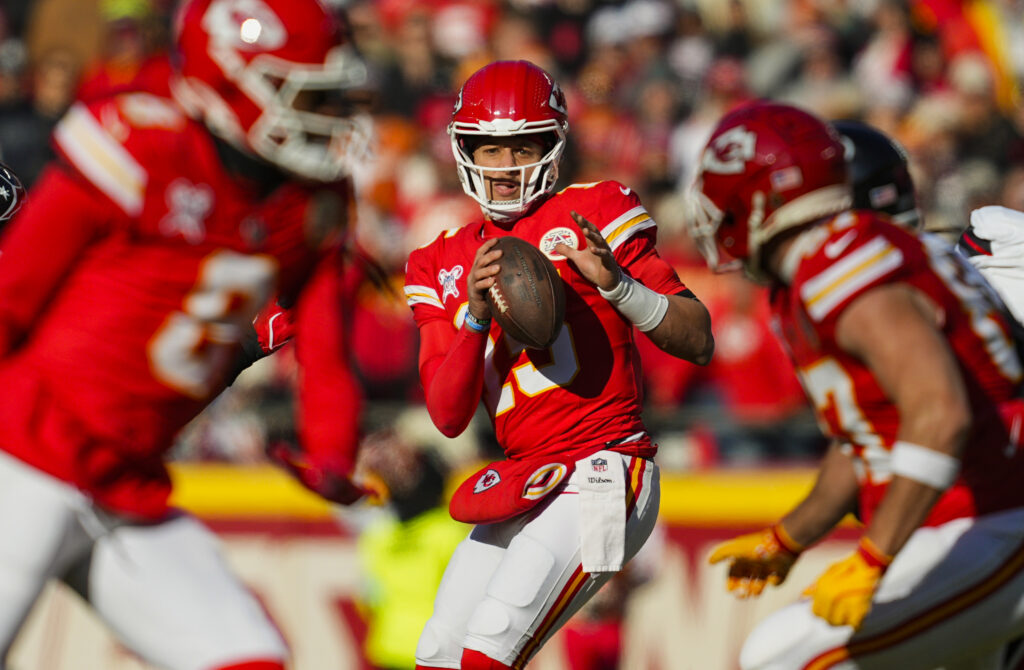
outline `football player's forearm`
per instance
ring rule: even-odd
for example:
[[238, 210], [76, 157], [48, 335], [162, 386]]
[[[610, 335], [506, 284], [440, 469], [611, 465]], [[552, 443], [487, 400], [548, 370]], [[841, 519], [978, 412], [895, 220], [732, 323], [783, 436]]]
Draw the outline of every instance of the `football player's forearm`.
[[815, 543], [826, 535], [847, 515], [856, 511], [859, 487], [850, 457], [842, 453], [838, 445], [832, 444], [822, 462], [815, 483], [810, 493], [789, 513], [781, 520], [781, 524], [789, 535], [797, 542], [805, 547]]
[[675, 295], [667, 296], [669, 306], [664, 318], [657, 326], [646, 334], [657, 347], [674, 356], [704, 366], [710, 362], [714, 347], [710, 316], [705, 306], [696, 299]]
[[338, 256], [323, 260], [304, 290], [296, 309], [295, 355], [301, 371], [298, 398], [301, 409], [300, 437], [303, 447], [313, 463], [339, 474], [350, 474], [354, 466], [360, 433], [360, 412], [363, 400], [362, 390], [349, 361], [350, 348], [342, 303], [345, 294]]
[[421, 366], [421, 378], [425, 391], [426, 406], [435, 426], [447, 437], [454, 437], [462, 433], [470, 423], [482, 394], [483, 382], [483, 357], [487, 339], [486, 334], [473, 332], [466, 328], [461, 328], [447, 354], [442, 358], [438, 356], [424, 362]]
[[945, 384], [928, 385], [928, 390], [909, 390], [901, 392], [897, 402], [901, 415], [899, 439], [893, 446], [891, 459], [892, 479], [885, 496], [865, 534], [880, 550], [892, 557], [899, 551], [913, 532], [925, 521], [933, 506], [959, 475], [961, 454], [971, 423], [970, 411], [959, 379], [952, 371]]
[[891, 481], [885, 496], [869, 526], [864, 533], [880, 550], [889, 556], [893, 556], [902, 548], [913, 532], [922, 525], [943, 491], [909, 478], [897, 476]]

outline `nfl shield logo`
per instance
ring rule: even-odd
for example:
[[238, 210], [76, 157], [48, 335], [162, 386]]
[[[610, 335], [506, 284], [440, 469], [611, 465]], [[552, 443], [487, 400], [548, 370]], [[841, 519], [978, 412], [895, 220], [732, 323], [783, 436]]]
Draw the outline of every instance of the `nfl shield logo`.
[[603, 472], [607, 471], [608, 467], [608, 463], [606, 459], [602, 458], [595, 458], [591, 460], [592, 470], [596, 472]]

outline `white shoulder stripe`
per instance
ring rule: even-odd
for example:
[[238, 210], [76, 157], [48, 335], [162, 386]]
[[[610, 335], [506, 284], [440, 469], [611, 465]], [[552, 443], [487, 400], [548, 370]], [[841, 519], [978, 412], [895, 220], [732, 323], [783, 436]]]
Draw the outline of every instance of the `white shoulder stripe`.
[[81, 103], [76, 103], [54, 129], [54, 139], [78, 169], [95, 185], [131, 216], [136, 216], [143, 210], [144, 192], [148, 176], [145, 170], [125, 148], [111, 137], [90, 112]]
[[877, 237], [845, 257], [805, 283], [800, 290], [801, 297], [811, 318], [816, 321], [821, 321], [837, 306], [852, 295], [877, 279], [900, 267], [903, 261], [902, 252], [883, 237]]
[[639, 231], [656, 226], [654, 221], [643, 206], [637, 206], [621, 215], [604, 227], [601, 231], [602, 235], [606, 240], [613, 251], [630, 239]]
[[444, 309], [443, 305], [439, 299], [436, 291], [428, 286], [416, 285], [407, 285], [404, 289], [408, 305], [411, 307], [417, 304], [426, 304], [434, 306], [440, 309]]

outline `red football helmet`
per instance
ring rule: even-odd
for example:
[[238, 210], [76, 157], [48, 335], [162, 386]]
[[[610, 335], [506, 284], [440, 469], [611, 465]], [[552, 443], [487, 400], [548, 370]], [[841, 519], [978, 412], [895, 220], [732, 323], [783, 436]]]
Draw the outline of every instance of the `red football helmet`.
[[[485, 66], [469, 77], [460, 91], [448, 129], [461, 183], [466, 193], [479, 203], [485, 214], [498, 221], [514, 220], [524, 215], [540, 198], [554, 189], [557, 178], [557, 164], [563, 152], [568, 124], [565, 97], [557, 83], [542, 69], [527, 61], [498, 61]], [[507, 136], [549, 134], [548, 150], [539, 162], [517, 167], [520, 173], [521, 186], [519, 199], [509, 201], [488, 200], [484, 177], [487, 172], [509, 172], [509, 168], [488, 168], [477, 166], [472, 159], [473, 136], [506, 137]]]
[[366, 87], [367, 67], [346, 42], [345, 33], [338, 19], [316, 0], [189, 0], [181, 6], [175, 20], [177, 74], [172, 82], [173, 95], [191, 115], [204, 121], [211, 131], [229, 142], [299, 176], [320, 181], [331, 181], [345, 176], [368, 151], [371, 127], [365, 115], [342, 116], [345, 94]]
[[704, 149], [689, 199], [691, 207], [688, 219], [691, 234], [712, 270], [732, 269], [738, 262], [722, 263], [722, 252], [739, 262], [754, 278], [764, 278], [761, 253], [765, 244], [780, 233], [850, 208], [852, 199], [843, 147], [836, 130], [811, 114], [793, 106], [768, 102], [755, 102], [736, 109], [721, 119]]

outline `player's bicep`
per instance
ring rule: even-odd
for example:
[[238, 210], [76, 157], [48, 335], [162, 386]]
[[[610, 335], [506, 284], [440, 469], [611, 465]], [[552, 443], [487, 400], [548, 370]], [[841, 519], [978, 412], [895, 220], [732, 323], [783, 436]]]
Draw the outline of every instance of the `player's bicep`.
[[922, 444], [953, 442], [969, 420], [969, 405], [964, 381], [951, 348], [939, 328], [941, 316], [937, 307], [923, 294], [906, 284], [887, 284], [869, 290], [858, 297], [840, 314], [836, 323], [836, 340], [841, 348], [865, 363], [886, 395], [893, 400], [900, 413], [900, 438]]

